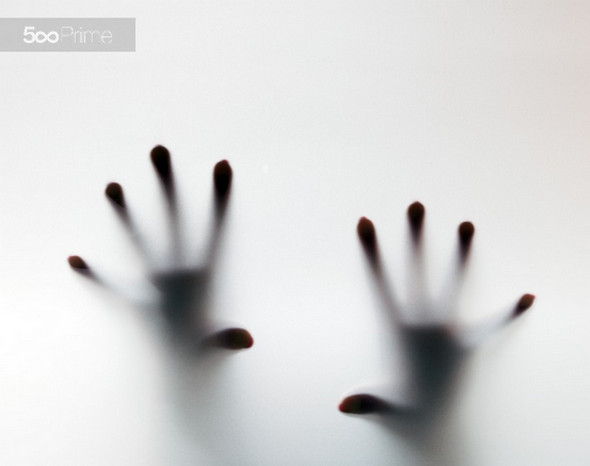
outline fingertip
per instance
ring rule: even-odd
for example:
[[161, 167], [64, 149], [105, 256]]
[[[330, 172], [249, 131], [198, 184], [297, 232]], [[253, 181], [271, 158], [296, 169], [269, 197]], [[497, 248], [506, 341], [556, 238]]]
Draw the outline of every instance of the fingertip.
[[171, 171], [171, 161], [170, 154], [169, 150], [165, 147], [161, 145], [157, 145], [151, 150], [150, 155], [151, 160], [154, 167], [158, 174], [164, 179], [169, 178]]
[[533, 304], [535, 299], [535, 295], [531, 294], [524, 294], [519, 300], [515, 308], [514, 312], [514, 316], [518, 316], [522, 314], [530, 308], [531, 308]]
[[227, 349], [234, 350], [247, 349], [252, 347], [254, 343], [254, 340], [251, 334], [246, 330], [242, 328], [228, 328], [217, 333], [214, 338], [216, 346]]
[[374, 225], [372, 221], [367, 218], [363, 216], [359, 220], [357, 227], [357, 232], [360, 239], [363, 244], [368, 245], [374, 245], [376, 241], [376, 234]]
[[125, 208], [125, 202], [123, 190], [122, 186], [118, 183], [114, 182], [110, 182], [105, 189], [105, 193], [108, 198], [120, 207]]
[[75, 255], [71, 256], [69, 256], [67, 260], [71, 268], [72, 268], [76, 270], [87, 270], [88, 266], [84, 260], [79, 256]]
[[407, 211], [408, 219], [411, 227], [415, 232], [419, 232], [423, 223], [424, 218], [425, 214], [425, 208], [423, 204], [417, 201], [409, 205]]
[[384, 411], [385, 402], [374, 396], [367, 394], [358, 394], [345, 397], [338, 406], [339, 411], [346, 414], [367, 414]]
[[458, 228], [458, 233], [460, 244], [464, 247], [469, 246], [471, 242], [475, 232], [475, 228], [472, 222], [466, 221], [460, 224]]
[[222, 160], [215, 165], [213, 173], [215, 190], [219, 197], [223, 197], [227, 195], [231, 187], [232, 180], [233, 176], [233, 171], [228, 161], [226, 160]]

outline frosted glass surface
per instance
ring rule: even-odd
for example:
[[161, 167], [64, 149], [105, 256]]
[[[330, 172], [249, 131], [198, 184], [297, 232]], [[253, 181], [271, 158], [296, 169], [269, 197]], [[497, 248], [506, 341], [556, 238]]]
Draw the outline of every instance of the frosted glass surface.
[[[538, 465], [587, 465], [590, 460], [589, 342], [590, 124], [589, 3], [569, 1], [506, 2], [332, 1], [53, 2], [2, 0], [2, 17], [136, 17], [138, 50], [134, 53], [1, 53], [0, 62], [0, 463], [8, 465], [389, 465], [393, 464]], [[355, 231], [358, 218], [365, 215], [375, 223], [389, 279], [403, 298], [412, 293], [405, 208], [418, 199], [427, 207], [424, 239], [426, 280], [434, 303], [446, 291], [456, 251], [456, 225], [469, 219], [477, 230], [462, 296], [449, 318], [468, 326], [492, 319], [528, 291], [538, 296], [532, 310], [484, 342], [464, 370], [435, 454], [387, 427], [378, 416], [350, 416], [338, 412], [338, 403], [347, 395], [366, 391], [395, 401], [405, 372], [395, 336], [387, 324]], [[144, 279], [142, 265], [102, 193], [107, 182], [120, 182], [154, 261], [164, 268], [169, 246], [161, 192], [149, 161], [149, 150], [160, 143], [172, 151], [187, 259], [202, 260], [212, 218], [212, 166], [221, 159], [229, 159], [234, 171], [232, 196], [209, 300], [216, 324], [247, 327], [256, 341], [251, 349], [190, 360], [179, 358], [163, 336], [158, 316], [144, 306], [131, 306], [70, 270], [65, 258], [78, 253], [127, 294], [148, 301], [154, 290]]]

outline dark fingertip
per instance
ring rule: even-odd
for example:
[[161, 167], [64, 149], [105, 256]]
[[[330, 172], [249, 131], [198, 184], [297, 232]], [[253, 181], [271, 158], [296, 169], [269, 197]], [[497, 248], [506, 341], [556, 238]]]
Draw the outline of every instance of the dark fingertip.
[[342, 412], [348, 414], [367, 414], [379, 412], [383, 412], [385, 409], [385, 403], [375, 396], [367, 394], [358, 394], [347, 397], [340, 402], [338, 409]]
[[371, 250], [374, 250], [376, 246], [376, 234], [374, 225], [372, 221], [365, 217], [361, 217], [357, 225], [357, 232], [360, 239], [363, 245]]
[[217, 346], [224, 348], [233, 350], [246, 349], [252, 347], [254, 343], [253, 337], [251, 335], [247, 330], [240, 328], [230, 328], [221, 331], [216, 334], [214, 339]]
[[365, 217], [361, 217], [358, 223], [357, 228], [357, 232], [362, 245], [369, 260], [375, 264], [377, 260], [377, 240], [376, 235], [375, 228], [371, 220]]
[[467, 221], [461, 223], [458, 228], [459, 241], [462, 247], [464, 248], [468, 247], [471, 243], [475, 230], [473, 223]]
[[227, 160], [222, 160], [215, 165], [213, 174], [214, 180], [215, 191], [219, 197], [225, 197], [228, 193], [231, 186], [232, 179], [233, 175], [232, 168]]
[[423, 223], [425, 213], [425, 209], [423, 205], [419, 202], [413, 202], [408, 208], [407, 213], [409, 222], [412, 230], [415, 235], [419, 234], [421, 230]]
[[514, 315], [515, 317], [520, 315], [530, 308], [533, 304], [535, 299], [535, 295], [529, 294], [524, 294], [519, 300], [516, 306], [514, 311]]
[[125, 207], [125, 201], [124, 197], [123, 190], [120, 184], [114, 182], [108, 184], [105, 190], [105, 194], [110, 200], [119, 206], [123, 208]]
[[79, 256], [73, 255], [75, 256], [69, 256], [68, 258], [68, 262], [71, 268], [78, 270], [85, 270], [89, 269], [85, 261]]
[[150, 155], [152, 163], [155, 169], [159, 175], [162, 179], [168, 179], [171, 174], [171, 163], [169, 150], [165, 146], [159, 145], [154, 147], [151, 151]]

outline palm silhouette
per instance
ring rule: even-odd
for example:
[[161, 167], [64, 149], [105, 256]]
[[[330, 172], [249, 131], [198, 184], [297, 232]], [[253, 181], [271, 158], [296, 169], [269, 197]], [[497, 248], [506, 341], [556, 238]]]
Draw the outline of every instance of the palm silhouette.
[[[211, 237], [207, 249], [207, 256], [203, 264], [184, 266], [184, 252], [180, 239], [175, 184], [169, 150], [162, 146], [155, 146], [151, 152], [151, 160], [159, 179], [166, 199], [173, 245], [171, 267], [165, 270], [159, 270], [152, 266], [147, 266], [146, 276], [157, 291], [156, 301], [150, 304], [159, 310], [173, 337], [177, 340], [195, 347], [212, 346], [234, 349], [242, 349], [252, 347], [253, 338], [247, 330], [240, 328], [227, 328], [213, 332], [205, 310], [205, 302], [210, 285], [212, 272], [215, 266], [219, 243], [231, 190], [233, 172], [228, 162], [224, 159], [216, 164], [213, 171], [215, 212]], [[113, 208], [131, 237], [140, 254], [149, 265], [146, 248], [137, 232], [132, 216], [127, 206], [122, 186], [117, 183], [108, 183], [105, 193]], [[106, 282], [99, 277], [81, 256], [69, 256], [68, 261], [73, 269], [98, 283], [106, 286]]]
[[[459, 372], [477, 340], [516, 318], [533, 305], [534, 295], [524, 294], [512, 309], [477, 328], [461, 329], [436, 317], [436, 309], [429, 306], [423, 296], [417, 296], [422, 319], [412, 319], [400, 312], [400, 306], [384, 273], [380, 255], [375, 227], [369, 219], [363, 217], [358, 221], [357, 232], [380, 296], [391, 323], [399, 337], [402, 354], [408, 373], [410, 399], [392, 401], [367, 393], [354, 394], [343, 399], [339, 406], [340, 411], [349, 414], [365, 414], [376, 413], [384, 415], [400, 429], [413, 432], [412, 437], [421, 436], [434, 425], [446, 406]], [[415, 202], [409, 206], [407, 213], [412, 240], [414, 266], [419, 269], [421, 258], [421, 238], [425, 210], [422, 204]], [[458, 262], [457, 277], [461, 277], [468, 259], [475, 228], [471, 222], [462, 222], [458, 229]], [[418, 285], [419, 294], [424, 294], [424, 290]], [[445, 307], [450, 303], [441, 303], [438, 307]]]

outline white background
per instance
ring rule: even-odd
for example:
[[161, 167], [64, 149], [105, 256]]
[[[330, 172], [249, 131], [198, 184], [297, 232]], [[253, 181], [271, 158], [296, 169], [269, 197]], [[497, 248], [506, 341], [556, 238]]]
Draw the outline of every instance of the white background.
[[[559, 1], [266, 1], [26, 2], [2, 0], [1, 17], [136, 17], [138, 50], [134, 53], [2, 53], [0, 64], [0, 463], [10, 465], [150, 465], [173, 464], [272, 465], [366, 465], [417, 464], [414, 451], [374, 420], [344, 416], [336, 408], [344, 395], [396, 381], [397, 367], [354, 231], [361, 214], [375, 221], [392, 280], [405, 291], [406, 206], [417, 199], [427, 205], [426, 239], [429, 279], [435, 293], [440, 290], [453, 259], [457, 223], [469, 218], [477, 229], [468, 283], [457, 317], [472, 324], [507, 307], [526, 291], [538, 295], [532, 311], [483, 345], [467, 371], [453, 419], [458, 434], [448, 446], [467, 465], [585, 465], [590, 461], [589, 332], [590, 190], [588, 186], [590, 127], [589, 3]], [[148, 315], [101, 291], [68, 269], [66, 256], [78, 253], [124, 288], [141, 293], [141, 267], [102, 194], [106, 182], [121, 182], [153, 252], [162, 258], [166, 248], [160, 193], [147, 156], [155, 144], [166, 144], [172, 152], [187, 237], [196, 256], [205, 243], [211, 200], [211, 171], [215, 162], [226, 157], [234, 167], [234, 190], [214, 296], [214, 310], [219, 319], [248, 327], [255, 339], [254, 348], [195, 366], [194, 373], [180, 375]]]

